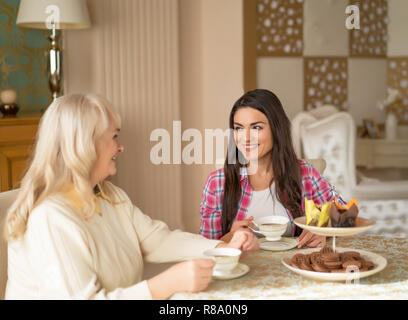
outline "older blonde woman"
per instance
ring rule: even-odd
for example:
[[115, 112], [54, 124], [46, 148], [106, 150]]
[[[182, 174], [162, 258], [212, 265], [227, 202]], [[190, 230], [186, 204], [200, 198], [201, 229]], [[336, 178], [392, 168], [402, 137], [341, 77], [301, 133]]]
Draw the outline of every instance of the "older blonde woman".
[[[228, 244], [177, 230], [171, 232], [165, 223], [151, 219], [134, 206], [124, 191], [105, 180], [108, 176], [116, 174], [116, 158], [124, 149], [118, 140], [120, 125], [119, 117], [106, 100], [94, 95], [68, 95], [59, 98], [50, 105], [41, 120], [32, 162], [21, 184], [21, 189], [15, 202], [9, 210], [6, 225], [6, 236], [9, 243], [6, 299], [166, 299], [176, 292], [185, 291], [197, 292], [206, 289], [211, 279], [214, 261], [200, 258], [205, 249], [223, 246], [240, 248], [253, 237], [249, 232], [238, 233]], [[174, 265], [162, 273], [146, 281], [141, 281], [143, 261], [158, 262], [183, 261]]]

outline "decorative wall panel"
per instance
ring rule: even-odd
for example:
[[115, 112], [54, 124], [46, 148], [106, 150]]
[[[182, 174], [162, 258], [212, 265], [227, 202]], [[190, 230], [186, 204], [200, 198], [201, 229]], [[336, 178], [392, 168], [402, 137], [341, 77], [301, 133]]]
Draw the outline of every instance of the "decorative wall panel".
[[335, 57], [304, 57], [304, 107], [306, 111], [327, 104], [331, 104], [343, 110], [348, 108], [347, 95], [347, 58]]
[[408, 123], [408, 57], [398, 57], [394, 58], [388, 58], [388, 88], [398, 89], [401, 93], [403, 97], [403, 101], [401, 106], [398, 111], [398, 117], [401, 122]]
[[[361, 0], [357, 2], [360, 12], [360, 30], [354, 29], [350, 31], [350, 43], [349, 48], [351, 57], [386, 57], [387, 52], [388, 30], [387, 26], [388, 24], [388, 0]], [[356, 1], [350, 0], [350, 5], [356, 4]]]
[[257, 27], [256, 25], [258, 39], [257, 50], [259, 56], [301, 56], [303, 51], [303, 0], [258, 0], [258, 4], [257, 8], [258, 12]]

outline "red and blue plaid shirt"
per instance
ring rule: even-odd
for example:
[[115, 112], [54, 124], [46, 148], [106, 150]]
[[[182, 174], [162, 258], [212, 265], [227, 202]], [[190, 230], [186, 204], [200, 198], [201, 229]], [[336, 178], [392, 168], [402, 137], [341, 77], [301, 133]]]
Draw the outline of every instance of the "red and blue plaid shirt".
[[[224, 169], [220, 169], [211, 173], [208, 177], [202, 193], [202, 201], [200, 205], [201, 218], [200, 233], [205, 237], [211, 239], [220, 239], [222, 236], [222, 224], [221, 220], [223, 195], [225, 180]], [[320, 174], [313, 166], [303, 160], [299, 160], [302, 178], [302, 208], [304, 213], [304, 198], [311, 199], [320, 206], [326, 202], [331, 202], [337, 199], [338, 203], [343, 205], [347, 204], [339, 195], [331, 184], [324, 178]], [[241, 180], [242, 194], [238, 206], [238, 211], [234, 221], [245, 220], [252, 196], [252, 189], [249, 182], [245, 166], [241, 170]], [[293, 217], [290, 211], [285, 209], [291, 224], [293, 237], [295, 234], [296, 226], [293, 222]]]

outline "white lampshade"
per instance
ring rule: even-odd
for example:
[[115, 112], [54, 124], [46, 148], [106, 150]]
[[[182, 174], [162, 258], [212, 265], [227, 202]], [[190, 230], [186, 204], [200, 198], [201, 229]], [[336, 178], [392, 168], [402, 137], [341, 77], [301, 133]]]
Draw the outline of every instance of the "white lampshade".
[[57, 25], [57, 29], [81, 29], [90, 27], [91, 24], [87, 7], [85, 0], [21, 0], [18, 13], [16, 24], [22, 27], [25, 27], [39, 29], [50, 29], [46, 26], [48, 21], [48, 26], [52, 18], [58, 19], [59, 25]]

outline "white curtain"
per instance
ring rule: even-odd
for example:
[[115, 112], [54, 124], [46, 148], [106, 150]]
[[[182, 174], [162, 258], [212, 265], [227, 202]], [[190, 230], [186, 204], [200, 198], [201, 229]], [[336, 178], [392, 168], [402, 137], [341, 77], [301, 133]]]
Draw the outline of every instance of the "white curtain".
[[180, 120], [179, 76], [178, 0], [87, 0], [92, 22], [91, 28], [86, 30], [68, 31], [64, 33], [64, 51], [65, 93], [90, 92], [102, 94], [110, 100], [122, 116], [121, 142], [125, 147], [125, 152], [118, 158], [118, 175], [112, 179], [114, 183], [124, 189], [135, 204], [145, 213], [152, 217], [165, 221], [172, 228], [183, 228], [181, 200], [181, 167], [176, 165], [153, 165], [150, 160], [150, 151], [155, 142], [150, 142], [150, 133], [157, 128], [165, 128], [171, 135], [173, 120]]

